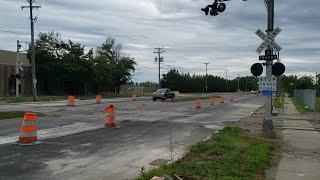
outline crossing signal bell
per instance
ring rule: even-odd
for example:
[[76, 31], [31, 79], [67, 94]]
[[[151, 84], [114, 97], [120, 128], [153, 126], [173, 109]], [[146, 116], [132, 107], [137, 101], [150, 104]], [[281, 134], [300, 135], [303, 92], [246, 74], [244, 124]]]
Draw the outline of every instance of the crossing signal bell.
[[263, 67], [262, 64], [258, 63], [256, 63], [252, 65], [251, 69], [251, 73], [255, 76], [260, 76], [261, 75], [263, 71]]
[[[285, 67], [282, 63], [278, 62], [274, 64], [273, 63], [272, 70], [272, 75], [276, 76], [277, 77], [282, 75], [285, 71]], [[263, 67], [262, 64], [258, 63], [256, 63], [252, 65], [251, 69], [251, 73], [255, 76], [259, 76], [261, 75], [263, 71]]]
[[273, 63], [272, 70], [272, 75], [277, 76], [281, 76], [285, 71], [285, 67], [282, 63], [278, 62], [274, 64]]

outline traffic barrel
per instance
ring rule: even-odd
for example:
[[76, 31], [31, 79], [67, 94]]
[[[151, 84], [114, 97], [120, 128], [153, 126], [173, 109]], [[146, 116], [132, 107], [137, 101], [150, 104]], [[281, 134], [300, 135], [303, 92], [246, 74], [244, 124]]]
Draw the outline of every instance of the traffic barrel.
[[105, 127], [111, 128], [116, 127], [115, 111], [115, 109], [114, 105], [109, 105], [105, 110], [106, 114], [105, 121]]
[[68, 106], [75, 106], [75, 97], [73, 96], [68, 96]]
[[221, 96], [220, 99], [220, 103], [224, 103], [224, 96]]
[[233, 94], [230, 98], [230, 101], [233, 102], [234, 101], [234, 97]]
[[137, 96], [135, 92], [133, 92], [131, 96], [132, 97], [132, 101], [136, 101]]
[[21, 144], [32, 144], [36, 142], [37, 140], [37, 128], [36, 123], [37, 117], [36, 113], [29, 112], [25, 112], [22, 124], [19, 130], [19, 138], [18, 142]]
[[196, 109], [198, 109], [202, 107], [202, 102], [201, 98], [196, 98], [195, 103]]
[[210, 105], [215, 105], [215, 97], [213, 95], [210, 100]]
[[96, 104], [101, 104], [102, 99], [101, 95], [97, 95], [96, 98]]

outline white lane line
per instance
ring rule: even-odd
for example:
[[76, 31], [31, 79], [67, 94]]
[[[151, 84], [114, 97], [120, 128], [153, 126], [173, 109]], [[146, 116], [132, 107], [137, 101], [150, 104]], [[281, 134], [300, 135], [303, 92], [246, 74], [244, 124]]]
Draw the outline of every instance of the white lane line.
[[[49, 139], [54, 138], [61, 137], [65, 136], [79, 133], [84, 132], [95, 130], [102, 128], [103, 128], [103, 124], [99, 125], [96, 124], [98, 123], [76, 123], [68, 125], [58, 127], [41, 130], [38, 131], [38, 139], [41, 140]], [[19, 139], [18, 134], [8, 136], [0, 137], [0, 144], [14, 143], [15, 142]]]

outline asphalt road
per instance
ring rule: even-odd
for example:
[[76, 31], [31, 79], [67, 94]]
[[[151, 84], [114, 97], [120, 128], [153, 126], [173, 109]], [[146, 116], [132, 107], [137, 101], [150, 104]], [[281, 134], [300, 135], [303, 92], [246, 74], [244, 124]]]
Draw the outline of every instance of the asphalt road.
[[[190, 145], [206, 137], [220, 129], [229, 122], [236, 121], [262, 106], [265, 98], [252, 95], [240, 95], [234, 103], [228, 100], [223, 104], [218, 103], [214, 106], [209, 105], [208, 101], [204, 101], [202, 109], [194, 109], [194, 102], [153, 102], [148, 99], [135, 102], [124, 100], [105, 102], [100, 106], [90, 102], [80, 104], [75, 107], [68, 107], [58, 105], [44, 104], [39, 107], [42, 111], [51, 112], [56, 116], [38, 118], [39, 130], [38, 134], [41, 144], [30, 146], [22, 146], [14, 143], [17, 139], [18, 134], [17, 129], [21, 123], [21, 119], [0, 121], [0, 179], [132, 179], [138, 174], [142, 167], [150, 168], [149, 163], [159, 158], [170, 159], [172, 154], [174, 159], [181, 157]], [[109, 103], [113, 103], [117, 108], [116, 117], [120, 127], [113, 129], [103, 127], [104, 109]], [[170, 149], [170, 136], [174, 146]], [[23, 110], [31, 107], [19, 107]]]

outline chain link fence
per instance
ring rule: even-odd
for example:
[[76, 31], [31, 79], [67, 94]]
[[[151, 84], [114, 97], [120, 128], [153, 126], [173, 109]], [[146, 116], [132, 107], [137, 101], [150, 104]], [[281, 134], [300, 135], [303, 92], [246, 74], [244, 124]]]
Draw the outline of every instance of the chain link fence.
[[306, 106], [308, 106], [308, 108], [314, 111], [319, 111], [319, 98], [317, 96], [317, 91], [315, 90], [305, 89], [301, 89], [303, 90], [295, 90], [294, 95], [294, 96]]

